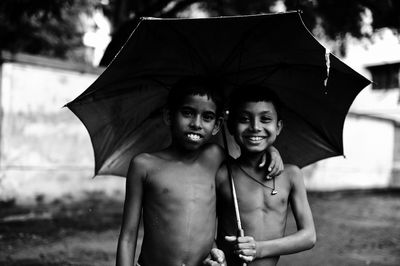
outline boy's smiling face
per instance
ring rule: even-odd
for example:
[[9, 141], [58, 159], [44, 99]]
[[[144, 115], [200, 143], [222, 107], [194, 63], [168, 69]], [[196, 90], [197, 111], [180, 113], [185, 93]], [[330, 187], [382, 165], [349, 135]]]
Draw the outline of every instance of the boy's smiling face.
[[282, 121], [278, 119], [277, 113], [273, 103], [268, 101], [260, 101], [258, 102], [246, 102], [239, 106], [238, 110], [237, 110], [234, 122], [233, 133], [236, 141], [240, 147], [242, 152], [253, 153], [263, 152], [274, 143], [282, 128]]
[[170, 113], [171, 132], [173, 141], [186, 150], [195, 150], [199, 148], [211, 138], [211, 136], [217, 134], [218, 132], [221, 121], [217, 116], [216, 111], [217, 107], [213, 100], [206, 95], [189, 95], [184, 98], [182, 105], [176, 110]]

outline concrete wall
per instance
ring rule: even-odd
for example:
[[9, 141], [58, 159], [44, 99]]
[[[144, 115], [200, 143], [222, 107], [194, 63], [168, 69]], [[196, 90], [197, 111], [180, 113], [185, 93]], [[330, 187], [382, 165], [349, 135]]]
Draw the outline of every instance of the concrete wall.
[[353, 189], [376, 188], [382, 188], [396, 185], [393, 181], [392, 173], [394, 158], [394, 144], [396, 128], [395, 123], [389, 120], [353, 114], [349, 114], [345, 122], [343, 138], [344, 140], [344, 149], [345, 157], [335, 157], [324, 160], [305, 168], [304, 171], [306, 185], [309, 189], [318, 190]]
[[400, 125], [396, 122], [395, 129], [394, 148], [394, 155], [392, 173], [392, 177], [390, 183], [391, 186], [396, 187], [400, 187]]
[[93, 171], [93, 155], [90, 140], [85, 128], [69, 109], [62, 106], [75, 98], [94, 81], [101, 71], [63, 62], [43, 58], [20, 55], [13, 57], [6, 55], [1, 67], [0, 80], [1, 92], [0, 97], [2, 111], [0, 153], [0, 200], [15, 199], [19, 201], [50, 200], [64, 196], [74, 197], [95, 191], [104, 191], [108, 193], [122, 193], [124, 180], [115, 180], [111, 177], [92, 179]]

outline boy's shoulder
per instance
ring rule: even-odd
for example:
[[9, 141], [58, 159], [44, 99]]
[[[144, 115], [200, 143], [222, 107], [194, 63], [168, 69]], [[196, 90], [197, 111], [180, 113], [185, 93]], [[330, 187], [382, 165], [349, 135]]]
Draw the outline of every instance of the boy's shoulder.
[[131, 164], [137, 166], [144, 167], [144, 168], [148, 167], [152, 167], [156, 162], [158, 160], [160, 160], [160, 156], [155, 153], [140, 153], [132, 158], [131, 160]]
[[225, 154], [226, 154], [223, 148], [217, 144], [211, 143], [206, 143], [201, 149], [201, 157], [207, 161], [211, 161], [217, 163], [219, 166], [225, 159]]
[[282, 174], [283, 174], [288, 178], [292, 185], [298, 182], [298, 180], [303, 178], [303, 175], [301, 170], [298, 166], [291, 164], [284, 164], [284, 169]]
[[203, 153], [211, 153], [216, 155], [223, 156], [225, 155], [225, 151], [224, 150], [220, 145], [213, 143], [208, 143], [204, 145], [203, 145], [202, 149]]
[[291, 175], [301, 175], [301, 170], [298, 166], [291, 164], [284, 164], [284, 172], [285, 172]]

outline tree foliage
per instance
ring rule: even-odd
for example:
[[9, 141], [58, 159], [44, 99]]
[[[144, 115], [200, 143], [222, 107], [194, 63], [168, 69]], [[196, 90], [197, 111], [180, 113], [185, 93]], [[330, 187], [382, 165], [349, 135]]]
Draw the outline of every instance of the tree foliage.
[[90, 12], [98, 1], [92, 0], [0, 0], [0, 50], [8, 50], [12, 52], [23, 52], [61, 58], [80, 58], [73, 52], [83, 47], [82, 38], [84, 32], [82, 28], [80, 16], [84, 12]]
[[[318, 27], [323, 29], [323, 34], [328, 38], [333, 40], [342, 39], [349, 34], [357, 38], [371, 37], [372, 32], [384, 27], [389, 27], [397, 32], [400, 28], [400, 1], [396, 0], [283, 0], [287, 10], [301, 10], [303, 19], [307, 27], [311, 30]], [[187, 9], [192, 5], [196, 4], [209, 12], [210, 16], [233, 15], [241, 15], [261, 13], [266, 13], [270, 12], [272, 7], [276, 4], [277, 0], [177, 0], [173, 1], [167, 0], [113, 0], [114, 6], [114, 12], [110, 18], [112, 19], [115, 29], [112, 41], [108, 47], [104, 56], [101, 62], [102, 65], [107, 65], [127, 38], [138, 22], [138, 18], [143, 16], [164, 17], [178, 17]], [[365, 31], [363, 27], [363, 18], [368, 10], [371, 12], [373, 21], [371, 26], [374, 31]]]
[[317, 28], [322, 29], [323, 35], [332, 40], [342, 39], [349, 34], [357, 38], [370, 38], [371, 31], [365, 31], [363, 27], [363, 18], [368, 10], [372, 16], [372, 32], [386, 26], [398, 32], [400, 28], [400, 1], [395, 0], [258, 0], [0, 0], [0, 49], [4, 49], [53, 56], [62, 58], [71, 57], [71, 52], [81, 47], [83, 31], [79, 17], [82, 12], [90, 13], [92, 9], [101, 6], [105, 15], [109, 18], [114, 28], [112, 41], [108, 47], [101, 63], [103, 65], [107, 65], [121, 47], [137, 24], [140, 17], [146, 16], [157, 17], [177, 17], [185, 15], [185, 11], [194, 5], [208, 12], [210, 16], [235, 15], [241, 15], [271, 12], [271, 8], [278, 2], [283, 2], [287, 10], [302, 10], [302, 17], [307, 27], [311, 30]]

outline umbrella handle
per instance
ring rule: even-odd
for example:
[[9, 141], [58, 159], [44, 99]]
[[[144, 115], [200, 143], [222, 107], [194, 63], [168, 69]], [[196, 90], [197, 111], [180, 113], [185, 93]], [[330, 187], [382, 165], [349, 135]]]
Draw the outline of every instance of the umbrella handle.
[[238, 203], [235, 186], [232, 173], [232, 169], [230, 164], [230, 160], [229, 155], [230, 157], [228, 143], [227, 144], [226, 128], [225, 121], [222, 130], [223, 143], [225, 148], [226, 156], [226, 163], [228, 174], [230, 181], [232, 195], [235, 213], [236, 223], [238, 230], [239, 231], [243, 231], [241, 223], [240, 213]]
[[[226, 134], [226, 128], [225, 121], [222, 130], [223, 143], [225, 147], [226, 156], [227, 160], [227, 168], [230, 181], [231, 185], [231, 189], [233, 198], [233, 202], [235, 211], [236, 220], [236, 224], [238, 228], [237, 233], [237, 237], [243, 237], [244, 235], [244, 231], [241, 224], [240, 214], [239, 210], [237, 197], [236, 195], [236, 191], [233, 178], [231, 166], [229, 160], [229, 155], [230, 157]], [[243, 262], [241, 266], [247, 266], [247, 263]]]

